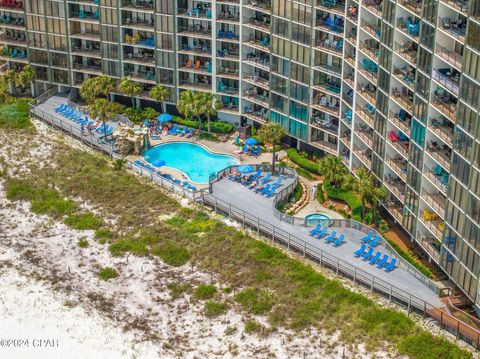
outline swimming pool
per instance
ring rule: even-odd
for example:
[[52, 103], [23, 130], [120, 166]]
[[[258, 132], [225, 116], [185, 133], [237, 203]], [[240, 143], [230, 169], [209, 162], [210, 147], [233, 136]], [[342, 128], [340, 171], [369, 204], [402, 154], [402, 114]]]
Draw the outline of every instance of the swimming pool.
[[209, 176], [231, 165], [236, 165], [240, 162], [233, 156], [214, 153], [210, 152], [208, 149], [201, 145], [187, 142], [173, 142], [171, 143], [163, 144], [153, 147], [144, 153], [144, 157], [146, 161], [153, 165], [161, 160], [165, 161], [165, 166], [173, 168], [182, 172], [193, 182], [201, 184], [208, 183]]
[[327, 215], [319, 213], [313, 213], [315, 214], [310, 214], [306, 216], [305, 215], [305, 220], [306, 220], [308, 224], [312, 224], [312, 225], [320, 223], [324, 225], [328, 224], [330, 219]]

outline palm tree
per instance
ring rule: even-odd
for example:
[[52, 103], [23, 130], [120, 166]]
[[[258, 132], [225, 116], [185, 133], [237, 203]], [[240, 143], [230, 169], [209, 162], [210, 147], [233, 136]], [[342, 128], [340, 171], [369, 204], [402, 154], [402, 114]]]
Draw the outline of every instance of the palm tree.
[[322, 158], [319, 162], [319, 169], [322, 174], [330, 181], [330, 183], [336, 187], [340, 187], [340, 186], [348, 173], [348, 168], [344, 165], [339, 157], [331, 155], [327, 155], [326, 157]]
[[165, 113], [166, 111], [165, 101], [169, 98], [170, 94], [169, 90], [163, 86], [159, 84], [156, 84], [149, 92], [149, 97], [153, 99], [155, 101], [159, 103], [161, 103], [162, 108], [162, 112]]
[[157, 117], [158, 116], [158, 112], [153, 109], [154, 108], [148, 107], [143, 110], [142, 115], [145, 118], [147, 118], [151, 120]]
[[371, 195], [373, 191], [374, 185], [374, 179], [372, 174], [368, 170], [361, 166], [357, 172], [357, 177], [353, 181], [352, 188], [360, 194], [362, 203], [362, 219], [365, 215], [365, 212], [367, 199], [371, 198]]
[[6, 71], [4, 77], [7, 81], [8, 82], [9, 90], [10, 93], [13, 94], [15, 89], [15, 85], [17, 81], [17, 74], [15, 70], [11, 69], [10, 69]]
[[180, 98], [177, 104], [178, 110], [187, 118], [197, 118], [199, 123], [198, 128], [201, 129], [200, 122], [200, 117], [203, 113], [204, 107], [202, 97], [203, 99], [203, 94], [196, 91], [187, 90], [180, 93]]
[[8, 98], [9, 92], [9, 85], [7, 79], [4, 77], [6, 76], [1, 76], [0, 79], [0, 104], [3, 104], [6, 100]]
[[93, 118], [97, 118], [102, 122], [104, 130], [106, 126], [106, 122], [116, 117], [118, 114], [123, 112], [124, 106], [120, 104], [115, 102], [111, 102], [105, 98], [98, 99], [89, 106], [90, 114]]
[[378, 225], [378, 209], [380, 202], [381, 202], [386, 199], [388, 194], [386, 188], [382, 186], [383, 187], [374, 186], [370, 194], [370, 199], [372, 203], [373, 210], [374, 220], [375, 225]]
[[142, 93], [142, 89], [141, 85], [126, 77], [123, 77], [118, 87], [118, 91], [123, 94], [131, 97], [132, 101], [132, 107], [136, 109], [135, 102], [135, 96], [137, 96], [141, 94]]
[[35, 88], [34, 84], [36, 77], [36, 73], [34, 69], [31, 65], [26, 65], [22, 71], [18, 74], [17, 79], [17, 80], [22, 87], [27, 86], [25, 85], [30, 84], [32, 97], [35, 97]]
[[203, 94], [203, 113], [207, 118], [207, 126], [208, 132], [209, 134], [211, 130], [211, 126], [210, 122], [211, 116], [215, 116], [220, 107], [220, 104], [216, 97], [213, 93], [207, 93]]
[[88, 104], [92, 104], [97, 99], [101, 97], [107, 98], [110, 93], [116, 89], [115, 79], [107, 75], [100, 75], [100, 76], [89, 78], [84, 81], [80, 89], [80, 95], [84, 100]]
[[258, 138], [264, 143], [268, 143], [272, 144], [272, 153], [273, 151], [272, 160], [272, 174], [276, 173], [275, 172], [276, 144], [280, 144], [281, 140], [285, 135], [285, 130], [280, 124], [276, 123], [269, 123], [261, 127], [257, 134]]

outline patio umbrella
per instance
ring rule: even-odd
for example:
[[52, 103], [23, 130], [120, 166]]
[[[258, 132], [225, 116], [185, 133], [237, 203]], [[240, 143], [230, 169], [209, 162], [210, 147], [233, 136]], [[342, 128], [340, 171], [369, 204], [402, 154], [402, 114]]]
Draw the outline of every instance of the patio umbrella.
[[248, 165], [241, 165], [237, 167], [237, 170], [241, 173], [249, 173], [253, 171], [253, 167]]
[[255, 145], [257, 142], [258, 141], [254, 138], [251, 137], [245, 140], [245, 144], [251, 146], [251, 145]]
[[164, 166], [167, 163], [163, 160], [156, 160], [152, 162], [153, 166], [158, 167]]
[[169, 114], [165, 113], [158, 116], [158, 121], [162, 124], [166, 122], [168, 122], [172, 121], [172, 116]]

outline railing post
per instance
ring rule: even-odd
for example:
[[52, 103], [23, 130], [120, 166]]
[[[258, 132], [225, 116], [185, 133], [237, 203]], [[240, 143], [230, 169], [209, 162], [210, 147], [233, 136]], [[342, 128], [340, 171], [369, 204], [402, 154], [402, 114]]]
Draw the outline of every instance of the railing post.
[[215, 197], [214, 206], [214, 210], [216, 214], [217, 212], [217, 198]]
[[389, 301], [392, 301], [393, 288], [392, 284], [390, 284], [389, 299]]
[[354, 271], [353, 282], [354, 285], [356, 282], [356, 267], [354, 267]]
[[260, 229], [260, 220], [257, 216], [257, 235], [259, 235]]
[[408, 314], [410, 314], [411, 308], [411, 294], [409, 294], [408, 310]]
[[244, 230], [245, 227], [245, 211], [243, 211], [243, 219], [242, 226]]
[[231, 204], [229, 204], [229, 212], [228, 215], [229, 213], [229, 218], [231, 218]]
[[306, 255], [306, 242], [304, 242], [304, 249], [303, 256], [305, 259]]
[[290, 244], [291, 236], [289, 232], [288, 236], [287, 247], [288, 250], [290, 250]]
[[339, 270], [339, 258], [337, 257], [336, 271], [336, 275], [338, 276]]
[[375, 276], [372, 276], [372, 279], [371, 290], [373, 293], [374, 288]]
[[272, 241], [275, 242], [275, 226], [272, 226]]

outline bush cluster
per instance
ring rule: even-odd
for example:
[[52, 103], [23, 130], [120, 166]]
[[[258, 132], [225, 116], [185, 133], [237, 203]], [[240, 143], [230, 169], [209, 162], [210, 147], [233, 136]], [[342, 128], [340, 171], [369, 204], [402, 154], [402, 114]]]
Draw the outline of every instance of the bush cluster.
[[292, 148], [291, 148], [287, 150], [287, 155], [292, 162], [293, 162], [302, 168], [313, 173], [321, 175], [318, 164], [299, 155], [296, 149]]
[[[229, 123], [218, 121], [211, 121], [210, 126], [212, 132], [217, 133], [227, 134], [233, 131], [234, 125]], [[183, 126], [185, 126], [206, 131], [208, 130], [208, 124], [202, 122], [199, 129], [199, 123], [196, 121], [189, 120], [174, 116], [173, 118], [173, 122]]]

